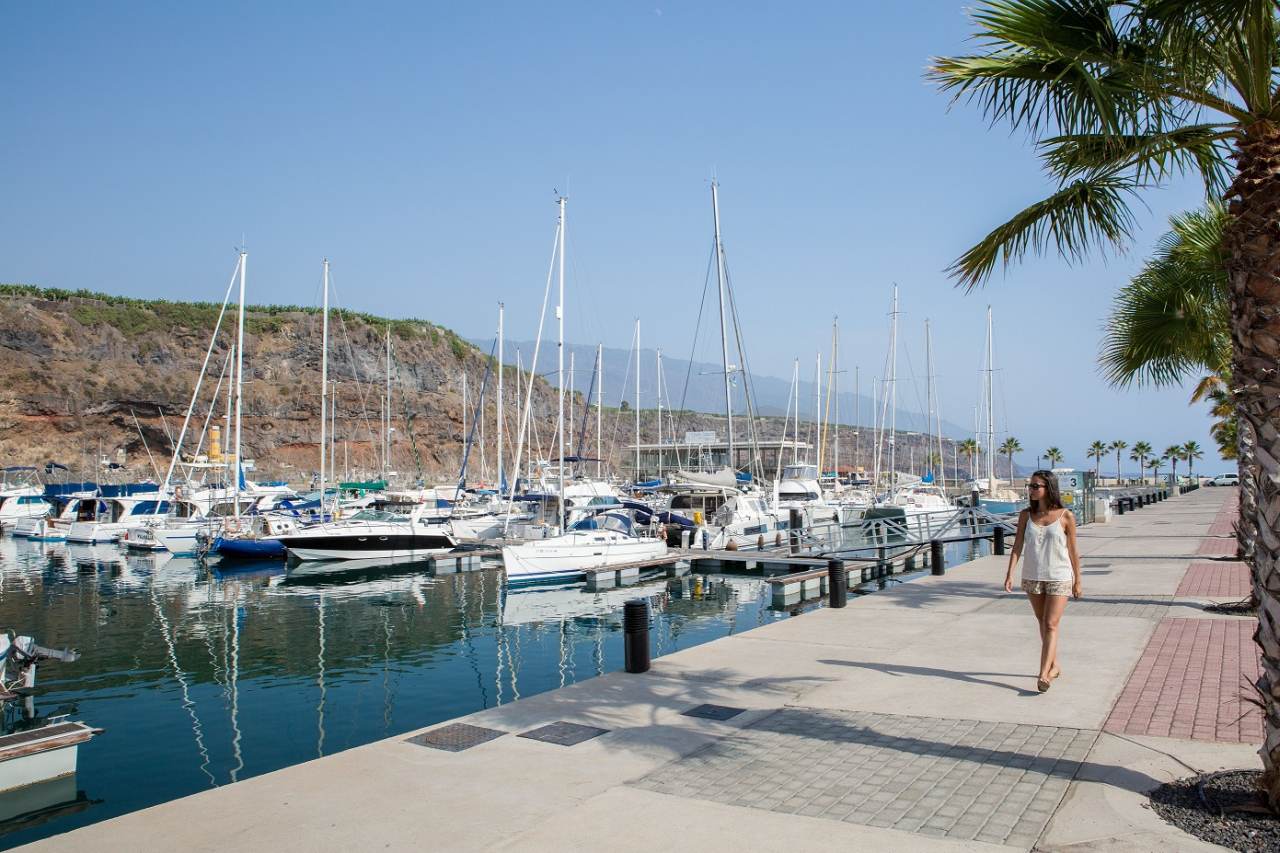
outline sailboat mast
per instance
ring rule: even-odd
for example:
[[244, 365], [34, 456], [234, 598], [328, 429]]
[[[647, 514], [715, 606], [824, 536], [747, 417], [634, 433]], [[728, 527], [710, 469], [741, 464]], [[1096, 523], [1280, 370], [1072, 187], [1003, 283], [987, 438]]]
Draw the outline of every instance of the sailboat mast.
[[889, 410], [890, 423], [889, 430], [889, 474], [891, 488], [896, 478], [896, 366], [898, 319], [898, 289], [896, 283], [893, 289], [891, 333], [890, 345], [891, 349], [890, 367]]
[[568, 433], [571, 455], [579, 449], [571, 445], [575, 440], [576, 424], [575, 401], [574, 403], [576, 366], [575, 352], [571, 350], [569, 356], [568, 390], [567, 395], [568, 399], [567, 406], [568, 411], [567, 428], [575, 431]]
[[558, 413], [557, 443], [559, 455], [558, 474], [559, 500], [559, 532], [565, 533], [564, 434], [565, 430], [564, 337], [564, 306], [566, 206], [566, 197], [560, 195], [558, 202], [560, 213], [558, 278], [558, 300], [556, 313], [558, 325], [557, 362]]
[[240, 500], [242, 421], [243, 350], [244, 335], [245, 286], [247, 254], [243, 249], [240, 254], [239, 299], [237, 330], [235, 399], [235, 477], [235, 518], [238, 524], [240, 516]]
[[660, 346], [657, 350], [657, 443], [658, 447], [657, 460], [657, 472], [659, 479], [662, 475], [662, 393], [663, 389], [662, 354]]
[[727, 420], [727, 449], [729, 466], [736, 471], [734, 443], [733, 416], [728, 346], [726, 312], [724, 255], [721, 239], [718, 200], [718, 183], [713, 180], [711, 184], [718, 293], [724, 379], [725, 408]]
[[840, 440], [840, 418], [838, 381], [840, 372], [838, 366], [838, 350], [839, 344], [838, 317], [833, 317], [833, 350], [832, 363], [833, 373], [832, 386], [834, 401], [834, 416], [833, 427], [834, 431], [833, 454], [833, 463], [832, 467], [835, 474], [837, 486], [839, 482]]
[[383, 437], [384, 444], [383, 465], [383, 479], [385, 480], [390, 470], [391, 428], [392, 418], [391, 395], [391, 340], [390, 336], [391, 328], [389, 322], [386, 329], [385, 403], [386, 415]]
[[639, 482], [640, 478], [640, 367], [641, 361], [640, 356], [641, 352], [640, 341], [640, 320], [636, 317], [635, 324], [635, 343], [636, 349], [635, 362], [636, 366], [635, 379], [635, 465], [633, 475], [633, 482]]
[[497, 346], [498, 364], [496, 418], [496, 448], [497, 482], [499, 495], [501, 494], [505, 481], [503, 465], [504, 435], [504, 407], [503, 384], [504, 364], [503, 348], [504, 344], [504, 304], [500, 302], [499, 306], [497, 335], [498, 341]]
[[794, 400], [795, 414], [795, 428], [793, 436], [793, 464], [799, 464], [799, 447], [800, 421], [799, 398], [799, 359], [795, 358], [793, 365], [793, 372], [792, 391]]
[[994, 460], [995, 450], [994, 441], [995, 433], [993, 412], [992, 377], [994, 368], [993, 359], [993, 343], [992, 310], [989, 304], [987, 311], [987, 366], [986, 385], [987, 451], [986, 470], [989, 490], [994, 490]]
[[931, 339], [931, 327], [930, 320], [926, 317], [925, 326], [926, 361], [927, 385], [927, 416], [928, 420], [925, 434], [932, 432], [935, 402], [933, 358]]
[[602, 343], [597, 344], [597, 374], [598, 380], [596, 404], [597, 424], [596, 432], [597, 444], [596, 456], [597, 460], [597, 466], [596, 475], [599, 479], [602, 475], [602, 418], [603, 380]]

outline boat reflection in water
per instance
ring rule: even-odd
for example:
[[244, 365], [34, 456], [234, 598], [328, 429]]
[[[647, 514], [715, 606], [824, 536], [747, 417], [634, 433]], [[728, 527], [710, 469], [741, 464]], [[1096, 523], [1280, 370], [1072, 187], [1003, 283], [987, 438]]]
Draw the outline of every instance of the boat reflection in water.
[[621, 602], [643, 596], [651, 602], [653, 654], [663, 655], [779, 618], [759, 580], [674, 579], [659, 577], [625, 588], [589, 593], [581, 585], [509, 589], [500, 568], [434, 575], [422, 561], [346, 563], [347, 571], [325, 577], [288, 576], [281, 560], [242, 565], [228, 572], [202, 567], [194, 558], [147, 552], [127, 556], [118, 546], [74, 546], [16, 540], [0, 536], [0, 625], [16, 624], [48, 646], [78, 647], [82, 656], [38, 687], [36, 703], [50, 711], [66, 709], [106, 733], [80, 752], [77, 787], [102, 802], [60, 800], [39, 820], [11, 829], [2, 842], [14, 845], [453, 718], [623, 668]]

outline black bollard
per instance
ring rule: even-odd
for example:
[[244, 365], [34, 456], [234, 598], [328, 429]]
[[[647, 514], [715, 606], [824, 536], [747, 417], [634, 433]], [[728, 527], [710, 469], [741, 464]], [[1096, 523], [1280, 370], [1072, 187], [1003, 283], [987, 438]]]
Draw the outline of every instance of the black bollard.
[[623, 623], [624, 629], [624, 659], [626, 673], [644, 673], [650, 669], [649, 616], [648, 603], [646, 599], [632, 599], [624, 603]]
[[1144, 507], [1144, 497], [1142, 494], [1138, 494], [1135, 499], [1136, 501], [1136, 507], [1140, 509]]
[[932, 540], [930, 544], [931, 558], [930, 556], [931, 572], [934, 575], [943, 575], [945, 571], [944, 542], [938, 540]]
[[828, 561], [829, 606], [833, 608], [843, 608], [847, 605], [848, 580], [844, 560], [832, 559]]
[[995, 525], [993, 528], [993, 553], [998, 556], [1005, 555], [1005, 537], [1006, 531], [1002, 525]]
[[800, 549], [800, 532], [802, 525], [802, 517], [801, 510], [792, 507], [789, 514], [790, 553], [794, 555], [799, 553]]
[[1116, 501], [1116, 511], [1117, 515], [1125, 515], [1125, 500], [1121, 499]]

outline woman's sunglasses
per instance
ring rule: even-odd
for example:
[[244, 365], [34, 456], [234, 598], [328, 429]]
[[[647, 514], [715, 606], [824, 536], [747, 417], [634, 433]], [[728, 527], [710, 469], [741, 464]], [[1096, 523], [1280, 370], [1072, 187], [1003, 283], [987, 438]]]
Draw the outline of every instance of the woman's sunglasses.
[[1035, 490], [1044, 489], [1046, 485], [1042, 484], [1031, 483], [1027, 484], [1027, 490]]

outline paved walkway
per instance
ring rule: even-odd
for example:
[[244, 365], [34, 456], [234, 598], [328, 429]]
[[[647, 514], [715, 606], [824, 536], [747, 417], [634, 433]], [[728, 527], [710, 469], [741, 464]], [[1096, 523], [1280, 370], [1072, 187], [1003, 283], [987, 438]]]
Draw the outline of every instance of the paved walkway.
[[1069, 604], [1063, 624], [1062, 676], [1045, 695], [1034, 690], [1039, 640], [1025, 597], [1001, 591], [1004, 558], [987, 558], [852, 601], [847, 609], [817, 611], [659, 658], [647, 675], [611, 674], [407, 736], [382, 741], [48, 839], [32, 850], [214, 850], [479, 849], [651, 851], [653, 847], [708, 850], [874, 849], [879, 850], [1207, 850], [1214, 849], [1166, 825], [1145, 806], [1145, 790], [1196, 771], [1256, 765], [1257, 718], [1239, 700], [1257, 665], [1250, 620], [1205, 614], [1205, 600], [1240, 597], [1239, 565], [1204, 558], [1231, 545], [1222, 530], [1235, 489], [1203, 489], [1080, 531], [1086, 599]]

